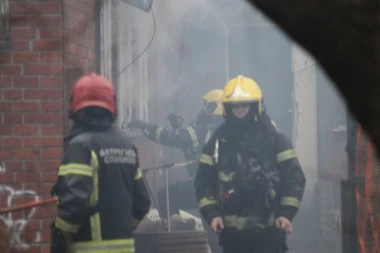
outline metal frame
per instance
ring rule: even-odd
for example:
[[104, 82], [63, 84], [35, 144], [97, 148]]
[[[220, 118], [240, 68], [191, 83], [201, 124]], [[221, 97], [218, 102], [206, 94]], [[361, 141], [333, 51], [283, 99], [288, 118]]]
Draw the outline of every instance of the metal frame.
[[[156, 206], [159, 216], [164, 227], [167, 232], [171, 231], [170, 213], [169, 186], [169, 180], [168, 175], [169, 175], [168, 171], [171, 169], [186, 166], [195, 162], [196, 161], [187, 161], [189, 162], [178, 163], [174, 163], [170, 164], [142, 170], [143, 176], [143, 178], [149, 193], [150, 194], [155, 206]], [[157, 202], [151, 189], [145, 177], [145, 174], [152, 171], [154, 172], [161, 169], [165, 170], [165, 179], [166, 199], [166, 203], [167, 211], [166, 215], [167, 219], [167, 224], [165, 224], [162, 213]]]

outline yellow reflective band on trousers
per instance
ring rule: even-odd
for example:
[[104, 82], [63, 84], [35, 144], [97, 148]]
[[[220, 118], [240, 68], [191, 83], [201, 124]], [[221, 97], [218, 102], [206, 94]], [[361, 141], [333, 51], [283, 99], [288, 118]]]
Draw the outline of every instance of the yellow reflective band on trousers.
[[80, 225], [74, 224], [69, 223], [58, 217], [56, 217], [55, 222], [55, 226], [63, 231], [67, 232], [76, 233], [79, 228]]
[[155, 140], [158, 142], [160, 142], [161, 136], [161, 132], [162, 134], [163, 128], [162, 127], [158, 127], [155, 134]]
[[214, 163], [213, 158], [209, 155], [202, 153], [200, 157], [200, 163], [203, 163], [211, 166], [215, 164]]
[[213, 205], [216, 204], [216, 200], [214, 199], [210, 199], [206, 197], [202, 198], [201, 198], [198, 203], [199, 208], [202, 208], [209, 205]]
[[119, 240], [111, 240], [97, 241], [87, 242], [73, 243], [73, 247], [74, 253], [133, 253], [135, 252], [134, 241], [133, 239], [121, 239]]
[[140, 168], [138, 168], [135, 174], [134, 179], [135, 180], [137, 181], [138, 180], [142, 178], [143, 176]]
[[190, 136], [193, 143], [193, 148], [196, 149], [199, 145], [199, 141], [197, 135], [195, 131], [192, 127], [188, 127], [187, 130]]
[[280, 205], [293, 206], [299, 208], [300, 204], [300, 202], [297, 198], [293, 197], [282, 197], [280, 203]]
[[[91, 155], [91, 164], [94, 170], [95, 171], [93, 180], [94, 184], [94, 189], [92, 194], [90, 198], [90, 204], [93, 206], [97, 204], [99, 199], [99, 181], [98, 174], [99, 164], [96, 152], [92, 150]], [[99, 212], [97, 212], [90, 217], [90, 221], [92, 240], [95, 241], [101, 241], [102, 237], [101, 232], [101, 228], [100, 217]]]
[[218, 175], [218, 179], [221, 181], [227, 182], [232, 181], [232, 180], [236, 174], [237, 173], [233, 172], [229, 174], [228, 175], [223, 172], [219, 172]]
[[[244, 217], [233, 215], [228, 215], [223, 217], [223, 222], [225, 226], [234, 228], [238, 230], [241, 230], [245, 228], [247, 221], [254, 218], [248, 217]], [[266, 224], [255, 224], [255, 226], [262, 228], [267, 228], [265, 227], [273, 226], [275, 223], [275, 218], [274, 214], [271, 214], [268, 220], [268, 223]]]
[[296, 153], [294, 149], [290, 149], [283, 151], [277, 154], [277, 162], [280, 163], [287, 160], [294, 158], [297, 158]]
[[62, 165], [59, 167], [58, 176], [65, 176], [71, 174], [82, 175], [86, 176], [93, 177], [94, 171], [92, 166], [85, 164], [73, 163], [70, 163]]

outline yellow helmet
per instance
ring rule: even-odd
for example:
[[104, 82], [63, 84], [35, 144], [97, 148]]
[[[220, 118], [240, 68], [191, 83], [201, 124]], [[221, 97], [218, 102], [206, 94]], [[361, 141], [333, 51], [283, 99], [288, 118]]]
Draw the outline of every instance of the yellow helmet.
[[222, 100], [223, 104], [245, 103], [249, 103], [258, 102], [258, 107], [259, 113], [263, 112], [262, 111], [262, 105], [263, 97], [261, 89], [258, 85], [253, 79], [246, 77], [242, 75], [238, 75], [238, 76], [229, 80], [225, 86], [224, 91], [223, 98]]
[[222, 89], [213, 89], [206, 93], [202, 98], [204, 102], [205, 110], [206, 113], [210, 115], [223, 115], [223, 107], [222, 103], [223, 91]]

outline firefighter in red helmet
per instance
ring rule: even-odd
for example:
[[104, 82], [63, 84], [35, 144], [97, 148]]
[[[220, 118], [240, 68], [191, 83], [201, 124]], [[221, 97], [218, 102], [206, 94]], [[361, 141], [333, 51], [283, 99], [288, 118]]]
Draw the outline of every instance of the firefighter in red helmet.
[[105, 77], [93, 73], [78, 79], [74, 85], [71, 96], [71, 108], [69, 116], [73, 121], [73, 127], [65, 138], [64, 154], [58, 172], [58, 179], [54, 189], [54, 195], [58, 197], [57, 215], [51, 227], [52, 238], [51, 247], [51, 253], [84, 252], [99, 253], [103, 252], [126, 253], [134, 252], [133, 231], [148, 212], [150, 207], [150, 199], [139, 168], [137, 150], [126, 137], [123, 132], [116, 128], [113, 123], [116, 117], [116, 98], [113, 86]]

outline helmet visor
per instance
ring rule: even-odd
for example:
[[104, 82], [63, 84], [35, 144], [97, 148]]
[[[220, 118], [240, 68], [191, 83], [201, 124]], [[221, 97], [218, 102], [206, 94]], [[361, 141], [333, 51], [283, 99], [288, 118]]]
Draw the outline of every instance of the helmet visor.
[[214, 113], [217, 107], [217, 103], [215, 102], [210, 102], [204, 101], [204, 105], [205, 111], [209, 114], [210, 114]]

